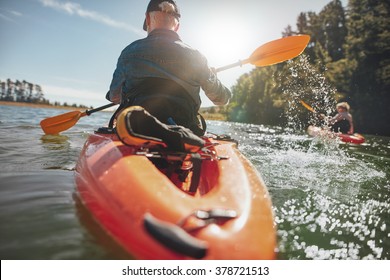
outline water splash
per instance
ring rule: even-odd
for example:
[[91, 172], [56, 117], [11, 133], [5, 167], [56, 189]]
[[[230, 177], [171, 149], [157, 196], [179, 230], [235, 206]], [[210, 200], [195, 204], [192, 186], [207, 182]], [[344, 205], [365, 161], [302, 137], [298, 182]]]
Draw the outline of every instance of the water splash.
[[259, 170], [270, 192], [274, 206], [275, 222], [278, 229], [278, 256], [282, 259], [387, 259], [390, 255], [390, 242], [386, 240], [390, 235], [388, 223], [390, 216], [390, 201], [389, 190], [389, 173], [381, 167], [388, 158], [387, 141], [377, 143], [384, 158], [377, 159], [364, 152], [366, 159], [356, 152], [371, 148], [363, 146], [356, 147], [340, 144], [337, 139], [314, 139], [302, 134], [297, 134], [291, 129], [234, 123], [229, 123], [229, 131], [239, 142], [239, 148]]
[[312, 65], [311, 65], [307, 56], [302, 55], [297, 59], [288, 62], [289, 70], [293, 79], [289, 79], [283, 90], [284, 96], [288, 103], [285, 113], [288, 121], [287, 126], [297, 131], [305, 130], [309, 123], [317, 126], [321, 126], [321, 120], [317, 115], [310, 112], [301, 105], [301, 100], [308, 104], [318, 113], [323, 113], [326, 115], [331, 115], [335, 107], [336, 103], [335, 97], [336, 93], [336, 89], [331, 86], [326, 80], [325, 76], [321, 73]]
[[[324, 132], [317, 135], [305, 145], [299, 142], [292, 141], [285, 143], [287, 149], [294, 151], [302, 152], [301, 157], [308, 161], [312, 156], [317, 157], [328, 156], [331, 160], [336, 162], [348, 158], [348, 154], [340, 147], [341, 141], [333, 133], [329, 132], [329, 128], [327, 122], [319, 114], [323, 114], [327, 116], [331, 116], [336, 104], [336, 90], [326, 79], [323, 73], [310, 63], [308, 56], [302, 55], [297, 59], [288, 62], [288, 68], [293, 79], [288, 79], [287, 83], [284, 87], [283, 93], [288, 105], [285, 110], [285, 114], [287, 119], [287, 126], [290, 130], [285, 131], [292, 135], [298, 133], [300, 134], [307, 129], [310, 124], [322, 128]], [[315, 111], [312, 112], [303, 106], [301, 101], [308, 104]]]

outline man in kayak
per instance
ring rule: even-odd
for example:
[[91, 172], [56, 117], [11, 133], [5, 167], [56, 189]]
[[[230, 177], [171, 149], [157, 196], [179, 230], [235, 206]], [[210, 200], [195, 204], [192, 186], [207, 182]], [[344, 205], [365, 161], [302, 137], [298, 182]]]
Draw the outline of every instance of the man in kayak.
[[350, 108], [349, 104], [346, 102], [341, 102], [336, 105], [336, 108], [338, 113], [333, 117], [328, 120], [328, 122], [332, 131], [336, 132], [340, 132], [344, 134], [352, 134], [354, 133], [354, 129], [352, 116], [349, 112]]
[[[137, 105], [143, 108], [163, 124], [184, 126], [200, 137], [205, 132], [200, 128], [197, 116], [201, 104], [200, 89], [203, 89], [207, 97], [216, 105], [226, 105], [231, 97], [231, 92], [218, 79], [214, 70], [208, 66], [207, 60], [201, 53], [182, 42], [177, 32], [179, 28], [180, 12], [176, 2], [172, 0], [151, 0], [147, 7], [143, 29], [148, 33], [146, 38], [133, 42], [123, 50], [118, 60], [109, 91], [106, 98], [115, 103], [120, 104], [121, 109]], [[149, 114], [145, 113], [145, 118], [150, 118]], [[138, 106], [137, 113], [141, 114]]]

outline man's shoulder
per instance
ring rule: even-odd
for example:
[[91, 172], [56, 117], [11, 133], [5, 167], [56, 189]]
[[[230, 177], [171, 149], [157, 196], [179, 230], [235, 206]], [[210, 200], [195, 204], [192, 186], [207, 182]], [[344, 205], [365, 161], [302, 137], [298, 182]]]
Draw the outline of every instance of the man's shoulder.
[[133, 50], [143, 44], [143, 40], [144, 42], [146, 38], [141, 38], [143, 39], [139, 39], [134, 41], [126, 46], [122, 51], [122, 53], [125, 53]]

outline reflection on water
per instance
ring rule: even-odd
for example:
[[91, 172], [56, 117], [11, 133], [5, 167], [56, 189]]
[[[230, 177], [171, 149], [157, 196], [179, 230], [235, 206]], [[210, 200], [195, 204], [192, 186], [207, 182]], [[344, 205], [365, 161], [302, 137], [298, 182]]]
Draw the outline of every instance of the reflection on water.
[[70, 141], [70, 137], [65, 135], [44, 135], [40, 138], [42, 146], [41, 146], [47, 157], [49, 157], [53, 160], [48, 161], [47, 159], [45, 163], [43, 169], [53, 169], [70, 170], [74, 170], [74, 160], [73, 156], [77, 156], [78, 150], [79, 149], [75, 150], [75, 153], [71, 153], [72, 149], [72, 146]]
[[[390, 259], [390, 249], [390, 138], [367, 136], [367, 143], [357, 146], [330, 141], [310, 138], [302, 132], [278, 127], [218, 122], [208, 122], [209, 131], [218, 134], [228, 134], [239, 141], [239, 148], [258, 169], [267, 185], [272, 198], [277, 228], [279, 259]], [[45, 136], [39, 126], [39, 120], [64, 112], [47, 109], [24, 109], [0, 106], [0, 225], [0, 255], [2, 259], [116, 259], [131, 258], [116, 245], [96, 224], [78, 199], [74, 183], [73, 172], [79, 153], [89, 133], [109, 120], [111, 114], [103, 113], [81, 119], [75, 127], [57, 136]]]
[[97, 243], [107, 254], [106, 258], [123, 259], [135, 259], [130, 255], [113, 240], [96, 222], [90, 213], [82, 203], [78, 195], [75, 193], [73, 197], [75, 201], [76, 211], [77, 216], [80, 222], [83, 226], [93, 237], [93, 241]]
[[43, 135], [41, 138], [42, 143], [44, 148], [46, 148], [49, 150], [61, 150], [66, 149], [70, 147], [69, 138], [68, 136], [64, 135]]
[[44, 259], [48, 258], [53, 259], [76, 259], [83, 255], [80, 248], [82, 236], [82, 231], [77, 230], [77, 222], [72, 214], [73, 210], [73, 201], [70, 194], [74, 191], [73, 182], [73, 178], [69, 172], [56, 172], [43, 172], [17, 173], [13, 175], [1, 175], [0, 203], [1, 237], [0, 254], [2, 258], [13, 259]]
[[383, 141], [370, 138], [366, 146], [355, 146], [325, 139], [313, 139], [303, 135], [292, 134], [281, 129], [271, 129], [259, 126], [255, 129], [239, 124], [235, 124], [235, 131], [240, 143], [240, 149], [255, 165], [261, 173], [271, 193], [278, 230], [279, 244], [278, 248], [279, 258], [286, 259], [388, 259], [390, 255], [390, 231], [388, 226], [390, 219], [390, 201], [389, 197], [390, 183], [389, 165], [384, 164], [390, 160], [390, 150], [388, 144], [380, 146], [382, 161], [372, 160], [371, 156], [361, 156], [361, 151], [370, 154], [369, 145]]
[[[0, 219], [1, 223], [0, 240], [0, 255], [2, 259], [106, 259], [117, 258], [118, 250], [113, 252], [100, 245], [101, 237], [98, 241], [85, 227], [84, 223], [85, 219], [78, 219], [80, 208], [74, 198], [74, 182], [73, 173], [68, 171], [43, 171], [0, 176]], [[86, 214], [81, 214], [84, 218]]]

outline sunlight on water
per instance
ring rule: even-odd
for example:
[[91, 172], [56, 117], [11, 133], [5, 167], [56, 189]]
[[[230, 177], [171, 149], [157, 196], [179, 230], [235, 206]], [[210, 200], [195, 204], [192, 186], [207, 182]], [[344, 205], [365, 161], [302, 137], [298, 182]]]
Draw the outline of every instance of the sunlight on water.
[[[272, 199], [278, 238], [278, 258], [283, 259], [390, 259], [390, 137], [367, 136], [367, 142], [363, 145], [349, 145], [340, 143], [335, 139], [309, 138], [303, 130], [279, 127], [213, 121], [208, 123], [210, 132], [229, 135], [239, 141], [239, 149], [255, 166], [265, 181]], [[2, 172], [0, 176], [1, 222], [0, 255], [5, 258], [26, 259], [115, 259], [130, 257], [116, 248], [111, 239], [98, 230], [86, 211], [75, 197], [73, 170], [80, 151], [89, 133], [108, 122], [110, 114], [103, 113], [81, 119], [76, 126], [58, 136], [45, 136], [39, 126], [39, 120], [62, 112], [57, 110], [2, 107], [0, 111], [0, 164]]]
[[273, 200], [279, 239], [279, 246], [278, 250], [280, 258], [297, 259], [377, 259], [389, 257], [389, 244], [385, 244], [385, 238], [389, 237], [388, 223], [390, 214], [390, 202], [388, 193], [367, 193], [367, 188], [373, 188], [382, 186], [388, 182], [388, 174], [380, 169], [374, 164], [353, 156], [345, 144], [341, 144], [337, 139], [321, 138], [311, 138], [288, 129], [284, 131], [280, 128], [269, 128], [262, 126], [235, 124], [236, 129], [234, 133], [238, 138], [240, 143], [246, 143], [239, 147], [259, 169], [269, 189]]
[[[377, 164], [362, 159], [361, 155], [354, 150], [365, 150], [367, 146], [358, 147], [344, 144], [333, 138], [311, 138], [290, 129], [243, 124], [229, 124], [229, 133], [239, 141], [241, 150], [259, 170], [271, 193], [278, 230], [279, 245], [278, 250], [280, 258], [295, 259], [381, 259], [390, 257], [390, 232], [388, 226], [390, 220], [389, 173], [378, 168]], [[383, 150], [384, 145], [376, 144], [381, 147], [382, 160], [389, 160], [389, 149]], [[387, 187], [387, 192], [383, 193], [383, 186]]]
[[[379, 193], [379, 198], [372, 197], [366, 192], [367, 187], [375, 188], [375, 184], [389, 183], [386, 172], [379, 170], [375, 164], [364, 161], [359, 157], [354, 156], [337, 138], [326, 135], [320, 135], [312, 139], [308, 139], [306, 144], [287, 137], [282, 149], [262, 156], [261, 145], [257, 151], [255, 158], [258, 162], [263, 162], [262, 171], [267, 178], [267, 184], [270, 188], [279, 189], [276, 194], [283, 195], [287, 189], [295, 189], [294, 196], [290, 191], [287, 198], [282, 200], [274, 195], [274, 201], [280, 199], [281, 205], [275, 209], [280, 238], [279, 252], [288, 258], [294, 257], [295, 252], [304, 252], [304, 258], [311, 259], [370, 259], [387, 258], [389, 254], [389, 245], [384, 243], [384, 239], [389, 237], [389, 232], [386, 225], [389, 221], [390, 203], [388, 193]], [[287, 112], [288, 124], [292, 131], [286, 132], [295, 135], [297, 131], [304, 131], [309, 123], [320, 126], [319, 119], [313, 114], [309, 114], [309, 119], [302, 118], [302, 114], [308, 113], [300, 103], [300, 99], [307, 102], [318, 112], [323, 112], [330, 115], [334, 109], [335, 103], [335, 90], [325, 80], [324, 76], [311, 66], [305, 56], [301, 56], [297, 62], [290, 62], [290, 73], [297, 78], [291, 80], [284, 92], [289, 104]], [[317, 236], [316, 240], [321, 240], [319, 244], [311, 244], [310, 239], [303, 238], [308, 235]], [[387, 153], [381, 160], [390, 160]]]

